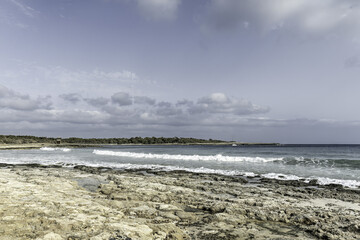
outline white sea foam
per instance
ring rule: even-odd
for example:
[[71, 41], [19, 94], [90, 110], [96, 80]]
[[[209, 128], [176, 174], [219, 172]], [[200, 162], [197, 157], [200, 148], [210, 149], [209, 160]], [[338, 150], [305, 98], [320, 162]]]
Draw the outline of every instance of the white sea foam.
[[266, 174], [262, 174], [261, 177], [266, 178], [282, 180], [297, 180], [301, 179], [301, 178], [295, 175], [288, 175], [276, 173], [268, 173]]
[[94, 150], [93, 153], [99, 155], [103, 155], [123, 157], [137, 158], [150, 159], [164, 159], [173, 160], [196, 161], [212, 161], [235, 162], [245, 162], [243, 161], [252, 162], [270, 162], [280, 160], [283, 158], [269, 158], [255, 157], [233, 156], [224, 156], [220, 154], [214, 155], [186, 155], [158, 154], [146, 153], [126, 152], [122, 152], [103, 150]]
[[244, 172], [233, 170], [210, 169], [208, 168], [203, 167], [197, 168], [190, 168], [175, 166], [171, 166], [156, 164], [142, 164], [120, 163], [112, 163], [110, 164], [104, 163], [100, 164], [87, 164], [87, 166], [98, 167], [106, 167], [131, 170], [129, 169], [148, 169], [162, 171], [170, 172], [173, 171], [183, 171], [195, 173], [204, 173], [215, 174], [231, 176], [239, 175], [244, 176], [251, 176], [255, 175], [254, 173]]
[[[73, 167], [77, 165], [85, 165], [93, 167], [105, 167], [121, 169], [149, 169], [161, 171], [184, 171], [196, 173], [206, 173], [223, 175], [232, 176], [239, 176], [250, 177], [259, 176], [263, 178], [267, 178], [281, 180], [297, 180], [303, 179], [304, 182], [308, 182], [315, 179], [319, 185], [339, 184], [345, 187], [354, 188], [360, 188], [360, 181], [353, 180], [333, 179], [334, 178], [318, 177], [314, 176], [310, 177], [302, 177], [294, 175], [289, 174], [275, 173], [257, 174], [253, 172], [244, 172], [237, 170], [230, 170], [214, 169], [202, 167], [198, 168], [191, 168], [175, 166], [171, 166], [158, 164], [137, 164], [125, 163], [103, 162], [91, 162], [78, 160], [72, 161], [57, 161], [42, 159], [41, 160], [30, 158], [24, 158], [20, 159], [16, 158], [17, 159], [8, 159], [3, 163], [14, 164], [25, 164], [38, 163], [44, 165], [52, 165], [54, 164], [61, 165], [64, 167]], [[54, 151], [59, 149], [50, 150], [46, 149], [41, 150], [48, 151]]]
[[55, 147], [57, 148], [47, 147], [43, 147], [41, 148], [40, 149], [40, 150], [47, 151], [57, 151], [70, 152], [71, 150], [72, 149], [66, 148], [61, 148]]
[[316, 178], [318, 184], [321, 185], [338, 184], [351, 188], [356, 188], [360, 187], [360, 182], [355, 180], [346, 180], [336, 179], [317, 177], [312, 177], [306, 178], [294, 175], [290, 175], [278, 173], [257, 174], [253, 172], [245, 172], [234, 170], [230, 170], [212, 169], [203, 167], [197, 168], [190, 168], [174, 166], [170, 166], [153, 164], [135, 164], [125, 163], [127, 164], [119, 163], [104, 164], [104, 163], [101, 164], [90, 164], [91, 166], [96, 167], [102, 166], [114, 168], [125, 169], [148, 169], [164, 171], [184, 171], [196, 173], [206, 173], [223, 175], [232, 176], [239, 176], [250, 177], [259, 176], [263, 178], [267, 178], [281, 180], [294, 180], [299, 181], [300, 179], [304, 179], [304, 182], [308, 182]]
[[[300, 171], [295, 172], [290, 170], [283, 173], [280, 169], [274, 171], [274, 164], [266, 164], [266, 162], [281, 161], [287, 161], [283, 158], [272, 158], [232, 156], [214, 155], [203, 155], [165, 154], [158, 154], [127, 152], [104, 150], [87, 150], [89, 155], [85, 158], [77, 157], [77, 151], [72, 151], [73, 154], [61, 154], [72, 150], [68, 148], [44, 147], [40, 151], [54, 151], [51, 157], [46, 154], [37, 155], [35, 150], [30, 150], [30, 152], [35, 154], [14, 155], [12, 152], [2, 151], [0, 162], [11, 164], [23, 164], [38, 163], [44, 165], [52, 165], [56, 164], [65, 167], [73, 167], [77, 165], [85, 165], [95, 167], [105, 167], [121, 169], [152, 169], [158, 171], [174, 171], [179, 170], [197, 173], [206, 173], [233, 176], [247, 176], [252, 177], [256, 176], [281, 180], [294, 180], [308, 182], [312, 180], [316, 180], [319, 185], [338, 184], [351, 188], [360, 188], [360, 182], [355, 171], [347, 180], [342, 178], [340, 174], [335, 175], [328, 171], [327, 175], [318, 175], [315, 173]], [[233, 161], [235, 167], [237, 162], [255, 162], [262, 166], [261, 170], [249, 164], [250, 168], [242, 169], [241, 164], [237, 167], [227, 169], [217, 169], [218, 165], [211, 167], [213, 163], [210, 161], [218, 161], [221, 163], [225, 161]], [[132, 164], [129, 158], [142, 158], [149, 161], [142, 161], [144, 164]], [[114, 159], [101, 158], [100, 155], [109, 156], [114, 156], [113, 158], [122, 157], [126, 158], [118, 162]], [[172, 165], [178, 163], [170, 160], [184, 161], [180, 166], [169, 166], [167, 163], [172, 161]], [[205, 161], [193, 168], [193, 162], [185, 163], [185, 161]], [[162, 159], [171, 161], [151, 161], [151, 159]], [[351, 180], [352, 176], [357, 180]]]
[[260, 176], [264, 178], [267, 178], [281, 180], [297, 180], [304, 179], [304, 182], [309, 182], [312, 180], [317, 180], [317, 184], [322, 185], [337, 184], [341, 185], [345, 187], [354, 188], [359, 188], [360, 186], [360, 182], [355, 180], [331, 179], [333, 178], [317, 177], [304, 178], [294, 175], [290, 175], [275, 173], [268, 173], [266, 174], [261, 174]]
[[338, 184], [351, 188], [359, 188], [360, 186], [360, 182], [355, 180], [349, 180], [335, 179], [320, 177], [321, 178], [317, 178], [317, 183], [321, 185]]

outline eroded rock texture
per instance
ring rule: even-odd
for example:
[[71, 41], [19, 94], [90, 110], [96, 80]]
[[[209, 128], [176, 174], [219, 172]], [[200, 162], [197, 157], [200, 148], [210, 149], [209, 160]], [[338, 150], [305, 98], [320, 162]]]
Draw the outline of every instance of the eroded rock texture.
[[276, 182], [263, 181], [257, 184], [252, 184], [241, 178], [181, 172], [154, 172], [143, 170], [128, 172], [121, 172], [108, 169], [101, 169], [85, 167], [77, 167], [77, 169], [16, 167], [0, 168], [0, 239], [55, 239], [109, 239], [139, 239], [143, 240], [152, 239], [315, 239], [360, 239], [360, 196], [357, 190], [331, 189], [319, 189], [307, 186], [300, 187]]

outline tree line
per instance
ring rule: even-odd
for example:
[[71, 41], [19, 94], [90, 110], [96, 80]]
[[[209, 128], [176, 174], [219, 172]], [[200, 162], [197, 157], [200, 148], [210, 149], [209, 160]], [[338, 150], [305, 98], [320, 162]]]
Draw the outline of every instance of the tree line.
[[6, 135], [0, 135], [0, 144], [18, 144], [41, 143], [57, 143], [60, 141], [64, 144], [191, 144], [204, 143], [202, 144], [211, 143], [220, 143], [225, 141], [219, 140], [209, 139], [205, 139], [174, 137], [142, 137], [120, 138], [80, 138], [76, 137], [64, 138], [59, 139], [59, 138], [46, 137], [28, 136]]

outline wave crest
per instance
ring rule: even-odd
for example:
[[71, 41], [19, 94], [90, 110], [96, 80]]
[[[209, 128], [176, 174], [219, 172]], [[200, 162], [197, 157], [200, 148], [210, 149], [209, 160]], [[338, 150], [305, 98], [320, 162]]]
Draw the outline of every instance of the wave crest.
[[72, 149], [66, 148], [61, 148], [55, 147], [57, 148], [49, 147], [43, 147], [41, 148], [40, 149], [40, 150], [47, 151], [57, 151], [70, 152], [71, 150]]
[[184, 155], [176, 154], [178, 155], [166, 154], [157, 154], [147, 153], [125, 152], [120, 152], [104, 150], [94, 150], [93, 153], [99, 155], [103, 155], [123, 157], [137, 158], [152, 159], [163, 159], [174, 160], [197, 161], [213, 161], [236, 162], [241, 162], [245, 161], [250, 162], [271, 162], [279, 160], [282, 160], [282, 158], [270, 158], [254, 157], [232, 156], [224, 156], [220, 154], [214, 155]]
[[261, 174], [260, 176], [265, 178], [281, 180], [294, 180], [299, 181], [300, 179], [304, 179], [304, 182], [308, 183], [312, 180], [317, 180], [317, 184], [321, 185], [338, 184], [339, 184], [345, 187], [354, 188], [359, 188], [360, 186], [360, 182], [355, 180], [337, 179], [322, 177], [317, 177], [315, 176], [307, 178], [303, 178], [295, 175], [290, 175], [278, 173], [269, 173], [265, 174]]

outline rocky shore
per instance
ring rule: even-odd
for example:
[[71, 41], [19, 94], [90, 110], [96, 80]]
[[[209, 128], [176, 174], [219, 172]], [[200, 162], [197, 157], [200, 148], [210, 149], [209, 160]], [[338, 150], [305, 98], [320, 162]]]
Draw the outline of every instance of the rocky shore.
[[0, 240], [11, 239], [35, 239], [44, 240], [77, 239], [106, 240], [155, 239], [288, 239], [360, 239], [360, 194], [358, 190], [344, 189], [337, 185], [320, 188], [314, 183], [307, 184], [300, 182], [283, 181], [264, 179], [248, 179], [210, 174], [201, 174], [182, 172], [159, 172], [147, 170], [120, 171], [104, 168], [95, 168], [79, 166], [74, 169], [57, 167], [29, 166], [15, 166], [3, 164], [0, 169]]

